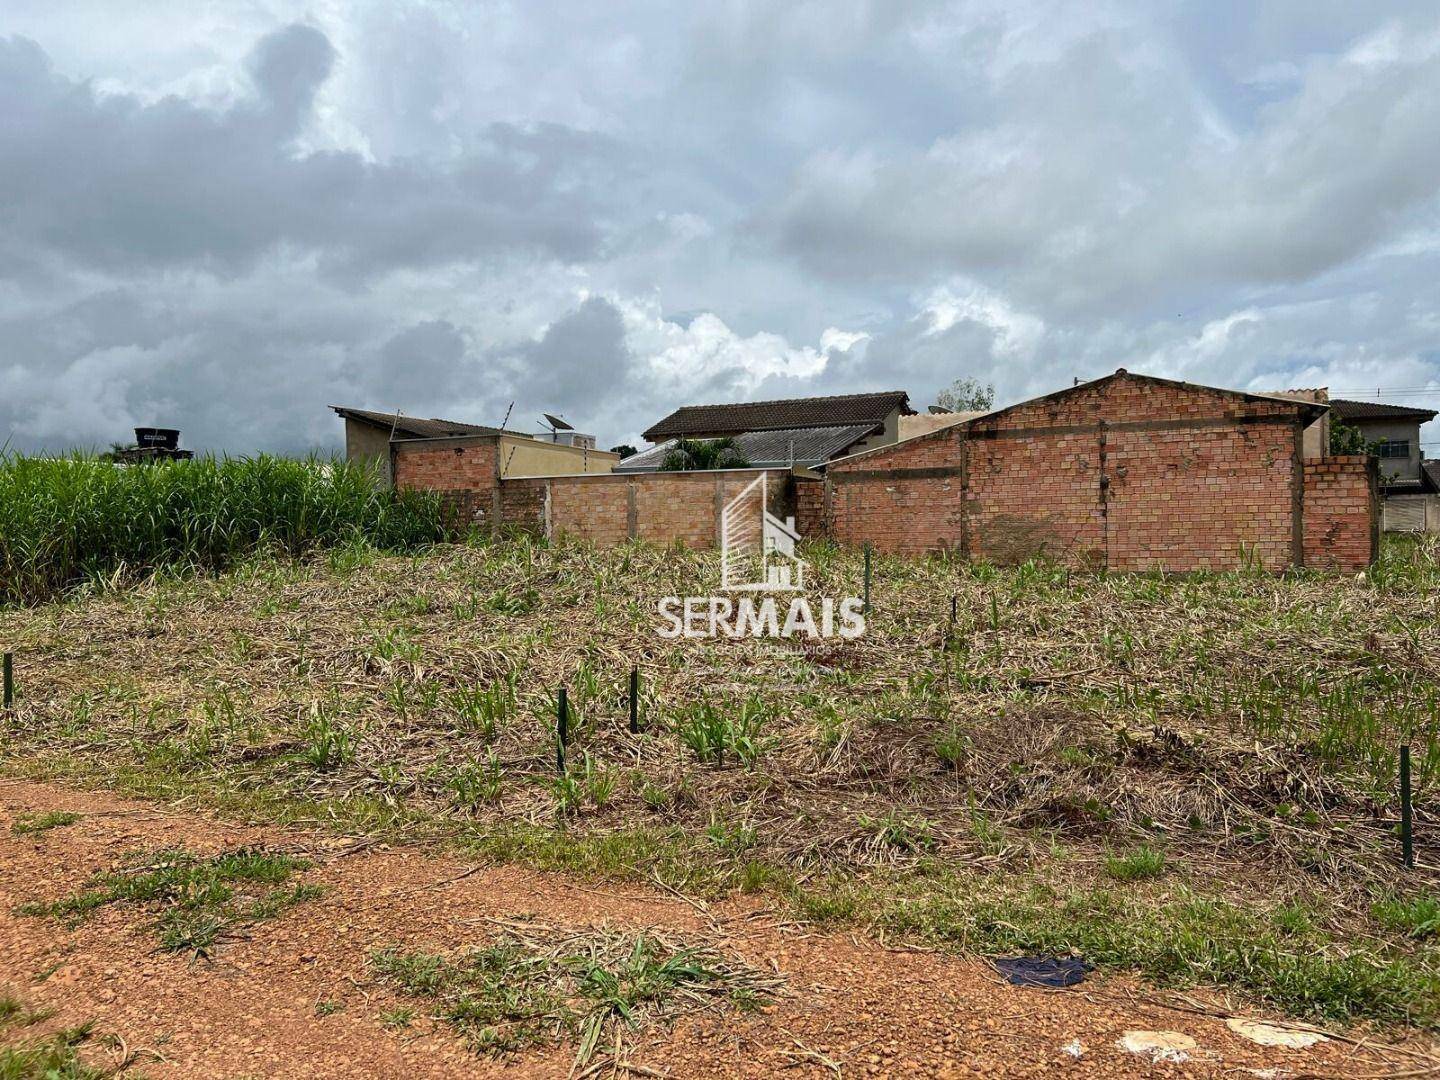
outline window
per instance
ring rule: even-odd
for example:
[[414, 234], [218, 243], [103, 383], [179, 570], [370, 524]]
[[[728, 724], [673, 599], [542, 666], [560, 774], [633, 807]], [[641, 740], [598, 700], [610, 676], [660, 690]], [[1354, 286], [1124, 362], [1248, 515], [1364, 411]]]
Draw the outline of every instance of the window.
[[1410, 458], [1410, 442], [1407, 438], [1402, 440], [1382, 440], [1377, 443], [1377, 456], [1381, 458]]

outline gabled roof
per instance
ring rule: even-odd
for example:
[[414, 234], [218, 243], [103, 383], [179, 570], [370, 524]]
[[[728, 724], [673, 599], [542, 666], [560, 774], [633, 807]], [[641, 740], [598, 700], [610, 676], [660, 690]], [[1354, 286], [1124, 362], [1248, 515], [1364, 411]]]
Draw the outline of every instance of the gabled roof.
[[[749, 462], [751, 467], [811, 467], [824, 463], [870, 435], [876, 428], [871, 423], [843, 426], [800, 428], [747, 432], [733, 437], [733, 445]], [[641, 472], [658, 470], [675, 441], [671, 439], [626, 458], [616, 464], [614, 472]]]
[[1342, 399], [1331, 399], [1332, 414], [1345, 421], [1380, 420], [1415, 420], [1423, 423], [1434, 419], [1438, 413], [1434, 410], [1374, 402], [1364, 402]]
[[522, 434], [494, 427], [470, 424], [436, 418], [427, 419], [407, 416], [395, 413], [387, 413], [331, 405], [332, 409], [342, 418], [351, 419], [393, 432], [392, 438], [436, 438], [472, 435]]
[[1012, 411], [1038, 403], [1057, 399], [1106, 382], [1123, 378], [1165, 386], [1218, 394], [1244, 401], [1258, 401], [1279, 402], [1295, 407], [1308, 422], [1324, 414], [1329, 406], [1292, 396], [1238, 391], [1129, 372], [1122, 368], [1111, 374], [1092, 381], [1080, 383], [985, 413], [978, 414], [951, 426], [910, 436], [897, 442], [865, 450], [833, 460], [829, 464], [834, 465], [872, 455], [883, 454], [909, 442], [939, 437], [945, 433], [976, 423], [986, 424]]
[[1016, 409], [1061, 397], [1115, 380], [1126, 379], [1158, 385], [1220, 395], [1243, 401], [1278, 402], [1298, 407], [1300, 412], [1311, 421], [1326, 413], [1327, 405], [1284, 394], [1249, 392], [1130, 372], [1120, 367], [1114, 373], [1019, 402], [988, 413], [982, 419], [988, 421]]
[[881, 392], [740, 403], [684, 406], [663, 419], [642, 434], [651, 443], [675, 436], [734, 433], [784, 429], [863, 424], [879, 427], [890, 413], [898, 408], [904, 414], [913, 414], [906, 391]]

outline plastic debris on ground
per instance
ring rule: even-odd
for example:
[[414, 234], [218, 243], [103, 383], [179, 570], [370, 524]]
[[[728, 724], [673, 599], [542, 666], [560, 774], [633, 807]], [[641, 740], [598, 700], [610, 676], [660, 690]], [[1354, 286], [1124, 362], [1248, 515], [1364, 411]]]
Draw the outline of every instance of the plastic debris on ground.
[[1193, 1038], [1180, 1032], [1163, 1031], [1129, 1030], [1124, 1033], [1118, 1044], [1123, 1049], [1131, 1053], [1147, 1057], [1156, 1062], [1183, 1063], [1189, 1059], [1197, 1044]]
[[1083, 981], [1086, 974], [1094, 968], [1081, 958], [1027, 956], [1011, 958], [992, 958], [993, 966], [1013, 985], [1059, 988], [1073, 986]]
[[1295, 1028], [1247, 1018], [1232, 1017], [1226, 1020], [1227, 1027], [1236, 1034], [1260, 1045], [1281, 1047], [1293, 1049], [1303, 1049], [1325, 1040], [1325, 1036], [1319, 1032], [1302, 1028]]

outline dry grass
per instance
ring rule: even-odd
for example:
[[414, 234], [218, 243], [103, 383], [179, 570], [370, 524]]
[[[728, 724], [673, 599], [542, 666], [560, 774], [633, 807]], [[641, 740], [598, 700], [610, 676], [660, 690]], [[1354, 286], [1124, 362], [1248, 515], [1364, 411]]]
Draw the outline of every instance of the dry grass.
[[[1234, 574], [1181, 578], [1079, 575], [1041, 562], [1004, 570], [944, 560], [878, 560], [869, 633], [858, 641], [819, 644], [665, 640], [656, 635], [658, 598], [711, 593], [717, 575], [713, 556], [637, 546], [607, 553], [517, 540], [400, 560], [345, 552], [324, 563], [255, 562], [222, 579], [177, 580], [5, 616], [20, 659], [22, 697], [12, 721], [9, 768], [87, 776], [150, 794], [196, 793], [214, 804], [278, 817], [467, 842], [495, 855], [606, 873], [658, 872], [679, 889], [775, 889], [818, 918], [834, 911], [884, 921], [884, 897], [942, 895], [959, 881], [992, 897], [1042, 886], [1063, 897], [1146, 896], [1151, 906], [1212, 897], [1272, 931], [1271, 912], [1298, 904], [1309, 922], [1284, 947], [1409, 964], [1424, 982], [1440, 970], [1431, 941], [1404, 937], [1371, 916], [1372, 904], [1405, 901], [1440, 882], [1428, 847], [1414, 875], [1396, 871], [1393, 783], [1398, 742], [1415, 745], [1418, 832], [1433, 828], [1437, 810], [1440, 631], [1435, 619], [1440, 573], [1432, 546], [1396, 543], [1365, 579]], [[862, 566], [856, 554], [812, 545], [812, 591], [839, 597], [859, 592]], [[1165, 874], [1116, 883], [1106, 861], [1141, 847], [1156, 852]], [[568, 774], [555, 776], [554, 690], [567, 686], [572, 711]], [[628, 733], [625, 687], [632, 662], [642, 670], [644, 732]], [[1257, 988], [1289, 1003], [1301, 999], [1258, 978]], [[1403, 1002], [1376, 1015], [1416, 1013]]]

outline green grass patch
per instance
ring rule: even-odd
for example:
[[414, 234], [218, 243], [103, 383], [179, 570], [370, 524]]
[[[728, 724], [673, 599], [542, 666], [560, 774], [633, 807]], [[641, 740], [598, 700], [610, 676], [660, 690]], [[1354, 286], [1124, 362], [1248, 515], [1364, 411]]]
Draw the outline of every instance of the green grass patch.
[[[577, 932], [540, 924], [509, 925], [494, 944], [448, 957], [430, 953], [390, 949], [373, 952], [370, 963], [377, 976], [402, 992], [430, 1003], [434, 1015], [456, 1029], [480, 1052], [502, 1054], [534, 1045], [573, 1040], [578, 1043], [574, 1069], [583, 1070], [597, 1051], [613, 1046], [616, 1028], [637, 1028], [656, 1020], [671, 1020], [682, 1012], [724, 1006], [750, 1008], [774, 996], [781, 981], [701, 945], [694, 945], [653, 933], [632, 934], [605, 930]], [[406, 1008], [406, 1025], [414, 1015]]]
[[0, 994], [0, 1060], [0, 1080], [101, 1080], [114, 1074], [114, 1070], [92, 1067], [79, 1058], [79, 1047], [91, 1037], [93, 1023], [62, 1030], [45, 1038], [15, 1039], [15, 1031], [46, 1020], [52, 1013], [47, 1009], [31, 1009], [12, 995]]
[[790, 898], [801, 915], [818, 922], [865, 922], [893, 936], [991, 954], [1076, 952], [1103, 968], [1139, 970], [1151, 981], [1162, 986], [1218, 985], [1239, 987], [1297, 1015], [1321, 1019], [1342, 1019], [1361, 1016], [1433, 1027], [1440, 1021], [1440, 970], [1434, 962], [1393, 947], [1337, 939], [1305, 922], [1288, 921], [1292, 929], [1277, 927], [1267, 914], [1184, 890], [1153, 895], [1097, 889], [1060, 890], [1040, 883], [1008, 891], [974, 878], [957, 875], [948, 878], [900, 879], [883, 886], [842, 879], [793, 890]]
[[17, 816], [11, 827], [12, 833], [20, 835], [37, 833], [74, 824], [82, 817], [78, 813], [59, 811], [22, 813]]
[[23, 915], [53, 917], [74, 925], [102, 906], [119, 903], [158, 908], [155, 926], [162, 950], [209, 955], [223, 936], [242, 926], [272, 918], [294, 905], [316, 898], [322, 892], [316, 885], [286, 884], [294, 874], [312, 865], [306, 860], [285, 854], [246, 848], [203, 858], [177, 848], [133, 856], [128, 866], [94, 876], [83, 891], [55, 901], [26, 903], [16, 910]]
[[1126, 854], [1108, 856], [1105, 860], [1104, 869], [1107, 876], [1117, 881], [1126, 882], [1140, 881], [1158, 878], [1164, 874], [1166, 867], [1166, 861], [1164, 853], [1147, 845]]

